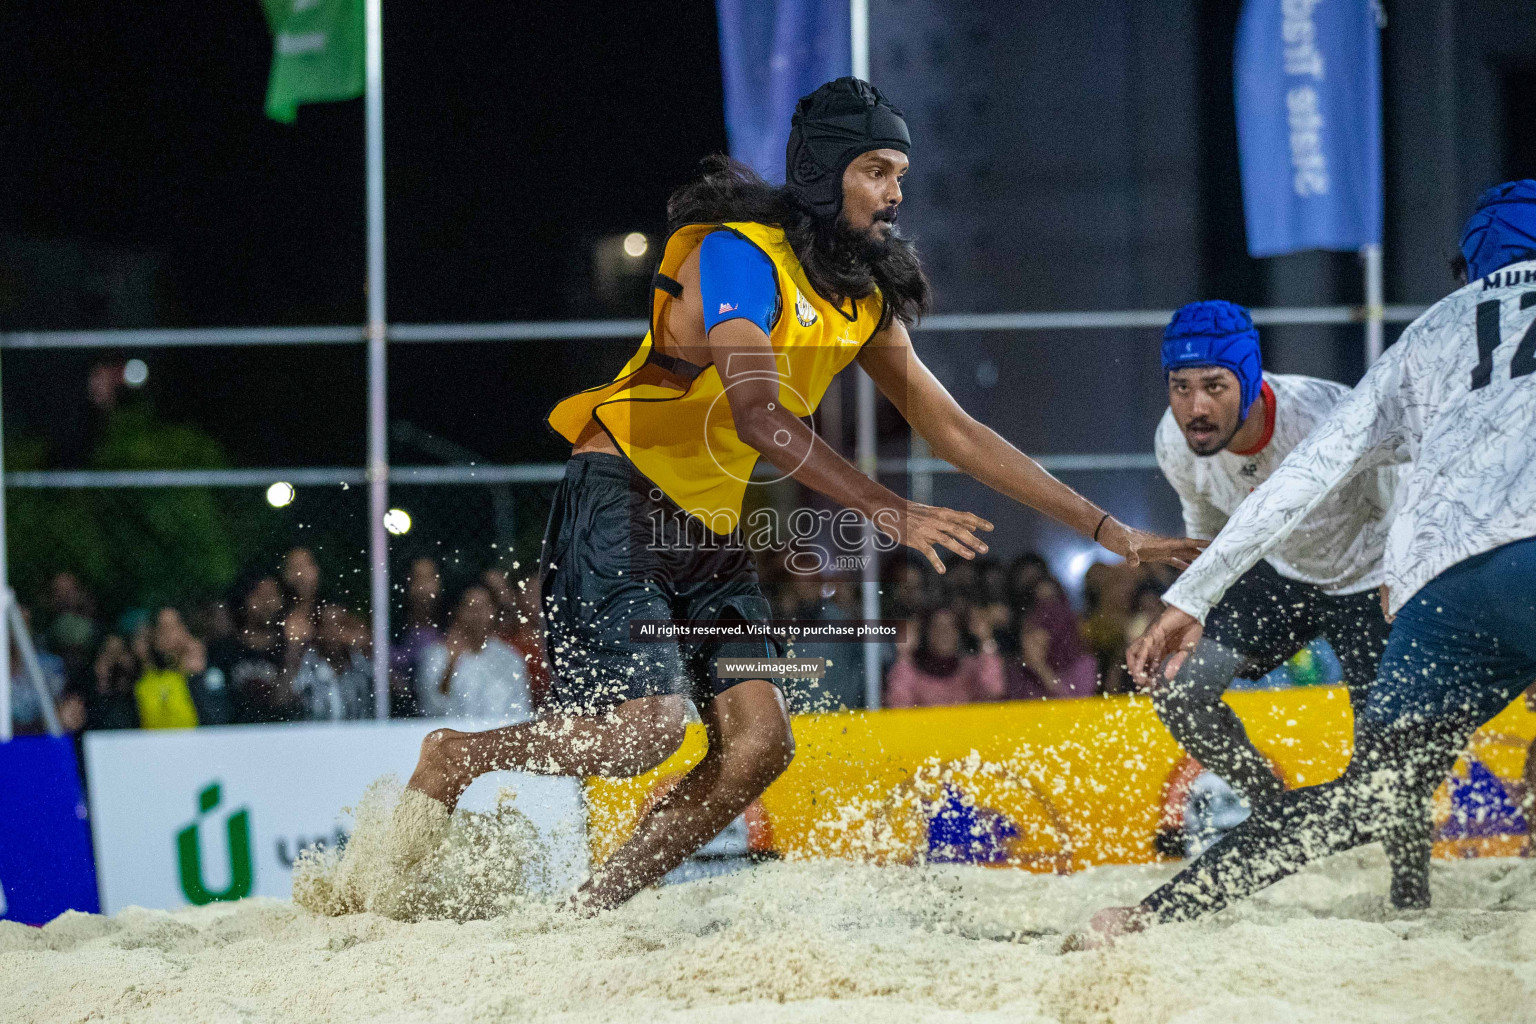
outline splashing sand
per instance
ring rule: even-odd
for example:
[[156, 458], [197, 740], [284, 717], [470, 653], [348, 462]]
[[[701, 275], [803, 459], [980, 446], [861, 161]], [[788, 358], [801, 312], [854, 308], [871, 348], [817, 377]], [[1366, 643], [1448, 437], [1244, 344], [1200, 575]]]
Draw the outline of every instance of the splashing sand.
[[328, 918], [286, 903], [261, 899], [172, 913], [131, 909], [111, 918], [69, 914], [40, 930], [0, 922], [0, 1019], [8, 1021], [559, 1021], [565, 1024], [627, 1020], [781, 1022], [960, 1021], [1159, 1024], [1536, 1021], [1536, 862], [1492, 859], [1434, 864], [1435, 909], [1401, 916], [1386, 907], [1386, 864], [1374, 847], [1329, 860], [1208, 921], [1153, 929], [1105, 951], [1060, 955], [1060, 939], [1102, 905], [1133, 901], [1171, 873], [1173, 866], [1105, 868], [1064, 877], [968, 867], [888, 867], [832, 862], [764, 864], [739, 874], [645, 892], [626, 907], [590, 920], [568, 917], [551, 900], [523, 899], [490, 920], [398, 922], [373, 912]]
[[405, 789], [391, 776], [373, 782], [351, 814], [355, 823], [350, 838], [341, 849], [306, 849], [294, 865], [293, 900], [298, 906], [331, 917], [368, 912], [401, 921], [433, 919], [480, 920], [507, 914], [528, 900], [530, 893], [544, 889], [546, 870], [536, 828], [515, 808], [515, 793], [503, 788], [491, 813], [457, 811], [451, 815], [442, 804], [414, 790]]

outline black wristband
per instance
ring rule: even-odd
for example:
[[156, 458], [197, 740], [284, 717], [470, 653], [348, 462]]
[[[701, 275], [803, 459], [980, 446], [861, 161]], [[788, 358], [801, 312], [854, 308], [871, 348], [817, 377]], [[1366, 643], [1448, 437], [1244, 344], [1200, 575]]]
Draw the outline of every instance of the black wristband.
[[1093, 540], [1096, 544], [1098, 542], [1099, 534], [1105, 522], [1110, 518], [1110, 514], [1106, 512], [1099, 522], [1093, 534]]

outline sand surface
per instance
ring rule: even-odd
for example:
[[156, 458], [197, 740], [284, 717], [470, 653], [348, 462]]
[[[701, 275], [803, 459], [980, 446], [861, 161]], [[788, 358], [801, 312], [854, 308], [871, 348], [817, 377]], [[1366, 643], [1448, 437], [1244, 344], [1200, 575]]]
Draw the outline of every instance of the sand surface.
[[490, 920], [401, 922], [371, 911], [331, 918], [285, 902], [259, 899], [174, 913], [129, 909], [112, 918], [70, 914], [41, 929], [0, 922], [0, 1019], [7, 1021], [319, 1021], [839, 1021], [1179, 1022], [1185, 1023], [1536, 1021], [1536, 861], [1490, 860], [1435, 864], [1435, 910], [1398, 916], [1385, 906], [1385, 861], [1371, 848], [1336, 858], [1206, 922], [1157, 928], [1107, 950], [1060, 955], [1060, 937], [1105, 903], [1130, 902], [1171, 869], [1111, 867], [1064, 878], [978, 868], [892, 868], [830, 863], [769, 863], [734, 875], [649, 891], [621, 910], [590, 920], [571, 919], [548, 900], [511, 900]]

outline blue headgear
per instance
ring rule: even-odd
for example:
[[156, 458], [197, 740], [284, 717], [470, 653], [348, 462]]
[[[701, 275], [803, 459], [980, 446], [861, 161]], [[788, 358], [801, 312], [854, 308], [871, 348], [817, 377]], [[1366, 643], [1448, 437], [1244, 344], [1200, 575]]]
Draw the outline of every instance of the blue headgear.
[[1469, 282], [1478, 280], [1513, 262], [1536, 257], [1536, 180], [1524, 179], [1496, 185], [1484, 192], [1478, 199], [1476, 211], [1468, 220], [1461, 236], [1460, 249], [1468, 264], [1467, 278]]
[[1240, 383], [1241, 418], [1246, 419], [1250, 408], [1259, 395], [1262, 382], [1262, 368], [1257, 331], [1247, 310], [1239, 305], [1221, 300], [1210, 300], [1187, 304], [1176, 311], [1163, 336], [1162, 363], [1166, 375], [1177, 369], [1201, 366], [1218, 366], [1232, 371]]

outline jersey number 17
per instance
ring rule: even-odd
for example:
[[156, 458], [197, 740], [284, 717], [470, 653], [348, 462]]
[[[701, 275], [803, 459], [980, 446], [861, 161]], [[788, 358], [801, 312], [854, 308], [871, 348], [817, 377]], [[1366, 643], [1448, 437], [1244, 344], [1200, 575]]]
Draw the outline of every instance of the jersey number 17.
[[[1501, 323], [1501, 304], [1498, 299], [1480, 302], [1476, 308], [1476, 320], [1479, 361], [1472, 370], [1471, 390], [1477, 390], [1490, 385], [1493, 369], [1493, 354], [1502, 342]], [[1516, 379], [1536, 371], [1536, 321], [1526, 331], [1513, 355], [1510, 365], [1510, 380]], [[1520, 299], [1520, 308], [1524, 310], [1536, 305], [1536, 292], [1525, 292]]]

